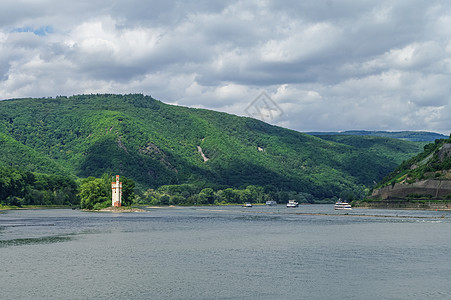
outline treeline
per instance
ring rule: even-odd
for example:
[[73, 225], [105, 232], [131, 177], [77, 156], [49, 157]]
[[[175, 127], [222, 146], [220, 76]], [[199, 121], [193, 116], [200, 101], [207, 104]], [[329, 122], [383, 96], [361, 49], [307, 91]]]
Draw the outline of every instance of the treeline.
[[[239, 204], [247, 202], [256, 204], [265, 202], [269, 200], [273, 200], [279, 203], [286, 203], [290, 200], [295, 200], [300, 203], [320, 203], [336, 201], [340, 197], [351, 201], [362, 198], [365, 193], [363, 185], [357, 189], [347, 189], [335, 197], [327, 199], [317, 199], [311, 193], [292, 191], [280, 190], [273, 186], [248, 185], [240, 188], [222, 187], [209, 187], [193, 184], [166, 185], [144, 191], [137, 189], [133, 180], [126, 177], [121, 177], [122, 187], [122, 205], [182, 205], [186, 206], [197, 205], [216, 205]], [[111, 206], [111, 183], [114, 179], [111, 173], [104, 173], [100, 178], [92, 177], [76, 180], [70, 177], [61, 175], [51, 175], [24, 171], [9, 167], [0, 167], [0, 206], [49, 205], [62, 205], [79, 206], [84, 209], [101, 209]]]
[[136, 196], [135, 201], [137, 204], [154, 205], [182, 205], [186, 206], [197, 205], [216, 205], [239, 204], [249, 202], [255, 204], [262, 204], [272, 199], [278, 203], [286, 203], [290, 200], [295, 200], [300, 203], [314, 203], [335, 202], [340, 197], [351, 201], [363, 197], [366, 191], [362, 188], [355, 190], [348, 190], [333, 198], [319, 200], [309, 193], [293, 191], [281, 191], [271, 186], [262, 187], [262, 186], [249, 185], [244, 188], [227, 188], [214, 190], [210, 187], [203, 188], [195, 185], [187, 184], [180, 185], [168, 185], [162, 186], [156, 189], [148, 189], [143, 193]]
[[[107, 207], [111, 205], [111, 189], [112, 175], [108, 173], [103, 174], [101, 178], [90, 177], [83, 179], [76, 180], [68, 176], [43, 174], [19, 170], [11, 167], [0, 167], [0, 206], [14, 206], [21, 207], [25, 205], [44, 205], [49, 206], [54, 205], [79, 206], [88, 209], [98, 209]], [[135, 185], [134, 181], [125, 177], [121, 177], [122, 187], [122, 201], [123, 205], [130, 205], [134, 203], [135, 199]]]
[[77, 205], [79, 202], [77, 195], [77, 184], [73, 178], [61, 175], [52, 175], [28, 172], [19, 170], [9, 167], [0, 167], [0, 205], [16, 206], [29, 205]]

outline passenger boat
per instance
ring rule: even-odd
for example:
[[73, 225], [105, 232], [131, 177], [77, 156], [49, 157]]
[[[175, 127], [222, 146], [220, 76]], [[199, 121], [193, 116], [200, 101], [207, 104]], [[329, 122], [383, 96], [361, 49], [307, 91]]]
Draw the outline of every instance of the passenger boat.
[[335, 203], [334, 208], [336, 210], [352, 210], [352, 208], [350, 204], [346, 202], [344, 202], [340, 199]]
[[268, 200], [270, 201], [266, 201], [266, 205], [269, 206], [273, 206], [277, 205], [277, 202], [273, 200]]
[[252, 207], [252, 204], [248, 202], [248, 203], [243, 204], [242, 207]]
[[299, 206], [298, 202], [297, 202], [294, 200], [289, 200], [289, 201], [286, 206], [289, 208], [291, 208], [298, 207]]

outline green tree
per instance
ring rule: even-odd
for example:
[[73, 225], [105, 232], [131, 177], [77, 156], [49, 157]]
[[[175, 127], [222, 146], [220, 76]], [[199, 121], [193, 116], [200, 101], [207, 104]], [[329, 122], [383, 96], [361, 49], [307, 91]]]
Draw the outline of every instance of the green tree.
[[217, 192], [220, 198], [220, 201], [223, 201], [227, 203], [239, 203], [240, 199], [239, 200], [240, 195], [239, 195], [238, 191], [232, 188], [228, 188]]
[[213, 204], [214, 202], [214, 192], [212, 188], [203, 188], [199, 194], [199, 200], [201, 203], [199, 204]]
[[108, 194], [105, 189], [105, 183], [103, 179], [90, 177], [81, 184], [79, 193], [80, 199], [80, 204], [81, 208], [89, 209], [93, 209], [96, 204], [101, 203], [109, 202], [111, 197], [108, 197]]
[[160, 204], [163, 205], [169, 205], [170, 199], [171, 198], [167, 195], [162, 195], [159, 200], [160, 200]]
[[251, 201], [255, 203], [261, 203], [265, 202], [264, 197], [264, 188], [260, 186], [250, 185], [246, 187], [246, 192], [247, 190], [250, 195], [250, 200], [247, 200], [247, 202]]
[[244, 203], [247, 202], [254, 202], [252, 198], [252, 194], [251, 190], [245, 189], [240, 191], [240, 201]]
[[134, 193], [135, 187], [135, 183], [133, 180], [126, 177], [122, 177], [121, 179], [122, 185], [122, 201], [123, 205], [129, 205], [133, 204], [135, 197], [135, 191]]

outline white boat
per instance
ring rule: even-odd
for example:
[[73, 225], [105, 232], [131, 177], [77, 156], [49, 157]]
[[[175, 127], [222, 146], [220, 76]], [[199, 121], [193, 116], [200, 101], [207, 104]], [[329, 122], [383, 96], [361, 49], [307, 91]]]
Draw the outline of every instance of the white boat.
[[269, 206], [273, 206], [277, 205], [277, 202], [273, 200], [268, 200], [270, 201], [266, 201], [266, 205]]
[[297, 202], [294, 200], [289, 200], [289, 201], [286, 206], [289, 208], [291, 208], [298, 207], [299, 206], [298, 202]]
[[252, 207], [252, 204], [250, 203], [246, 203], [241, 206], [243, 207]]
[[334, 208], [336, 210], [352, 210], [352, 208], [350, 204], [346, 202], [344, 202], [340, 199], [335, 203]]

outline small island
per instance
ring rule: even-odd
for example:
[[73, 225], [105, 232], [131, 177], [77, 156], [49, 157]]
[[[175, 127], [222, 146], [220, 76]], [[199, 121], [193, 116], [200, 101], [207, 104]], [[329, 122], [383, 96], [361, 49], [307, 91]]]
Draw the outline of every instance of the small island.
[[115, 176], [115, 181], [112, 182], [108, 179], [112, 177], [108, 174], [107, 174], [100, 178], [89, 177], [83, 181], [80, 187], [80, 208], [84, 211], [122, 212], [131, 212], [146, 211], [142, 209], [131, 207], [132, 201], [134, 197], [134, 191], [135, 186], [133, 181], [124, 177], [123, 178], [124, 183], [120, 181], [120, 175]]
[[[108, 200], [105, 200], [106, 196], [102, 194], [100, 197], [93, 198], [94, 194], [87, 194], [89, 200], [90, 197], [90, 205], [85, 205], [89, 202], [81, 200], [84, 205], [83, 211], [89, 211], [112, 212], [116, 213], [129, 212], [146, 212], [143, 209], [129, 206], [122, 206], [123, 190], [123, 185], [120, 180], [120, 176], [116, 174], [116, 181], [111, 182], [111, 206], [108, 206], [109, 202]], [[129, 183], [124, 185], [126, 186], [129, 185], [131, 181], [126, 181]]]

